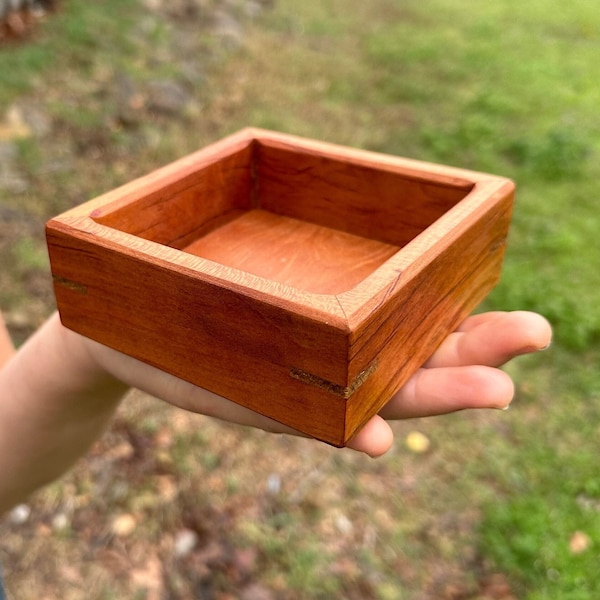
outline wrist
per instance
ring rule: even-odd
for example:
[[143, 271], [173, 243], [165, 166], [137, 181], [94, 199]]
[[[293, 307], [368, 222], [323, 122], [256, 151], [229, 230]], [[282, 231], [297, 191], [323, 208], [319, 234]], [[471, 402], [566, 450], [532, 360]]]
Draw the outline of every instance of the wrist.
[[105, 369], [90, 350], [86, 339], [61, 325], [58, 315], [54, 314], [43, 325], [0, 370], [0, 480], [0, 511], [20, 501], [33, 491], [64, 473], [90, 446], [104, 431], [128, 387]]
[[54, 313], [49, 319], [46, 325], [50, 330], [49, 337], [56, 345], [55, 354], [63, 363], [64, 371], [69, 373], [74, 385], [83, 390], [87, 389], [102, 390], [103, 395], [122, 396], [129, 387], [114, 376], [106, 366], [103, 356], [104, 347], [65, 327], [61, 322], [58, 313]]

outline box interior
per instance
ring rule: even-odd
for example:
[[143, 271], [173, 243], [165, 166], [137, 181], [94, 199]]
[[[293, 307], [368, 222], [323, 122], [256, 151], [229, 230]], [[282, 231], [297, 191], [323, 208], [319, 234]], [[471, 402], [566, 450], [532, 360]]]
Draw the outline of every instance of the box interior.
[[382, 168], [254, 139], [247, 146], [220, 157], [190, 174], [170, 182], [159, 189], [94, 217], [100, 224], [281, 283], [314, 293], [337, 294], [352, 288], [464, 198], [474, 186], [471, 182], [441, 183], [391, 168]]

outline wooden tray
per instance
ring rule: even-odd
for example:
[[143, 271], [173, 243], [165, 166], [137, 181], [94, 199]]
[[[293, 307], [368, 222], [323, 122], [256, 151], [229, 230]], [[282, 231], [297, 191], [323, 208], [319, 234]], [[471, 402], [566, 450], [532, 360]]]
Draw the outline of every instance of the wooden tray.
[[247, 129], [52, 219], [47, 225], [47, 239], [58, 307], [64, 326], [331, 444], [344, 446], [363, 424], [378, 411], [499, 280], [515, 187], [508, 179], [327, 144], [262, 130]]

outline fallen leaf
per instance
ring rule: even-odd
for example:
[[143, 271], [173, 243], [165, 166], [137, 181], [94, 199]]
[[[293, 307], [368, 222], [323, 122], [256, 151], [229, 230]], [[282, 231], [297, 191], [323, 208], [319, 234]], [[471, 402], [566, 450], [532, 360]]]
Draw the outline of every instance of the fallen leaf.
[[411, 431], [407, 436], [405, 442], [407, 448], [412, 452], [417, 454], [421, 454], [427, 452], [430, 447], [430, 442], [429, 438], [422, 433], [418, 431]]
[[165, 426], [157, 431], [155, 435], [155, 443], [158, 448], [164, 449], [168, 449], [172, 447], [174, 442], [173, 435], [169, 427]]
[[177, 483], [174, 477], [169, 475], [161, 475], [155, 477], [157, 491], [160, 498], [163, 502], [170, 502], [174, 501], [178, 494], [178, 488]]
[[130, 576], [130, 582], [137, 588], [136, 592], [144, 590], [148, 593], [143, 597], [147, 600], [160, 600], [163, 596], [164, 590], [164, 586], [162, 566], [160, 559], [156, 556], [151, 556], [141, 568], [132, 569]]
[[137, 524], [134, 516], [130, 514], [123, 514], [114, 518], [111, 524], [111, 529], [112, 533], [118, 537], [126, 537], [132, 534], [135, 529]]
[[119, 461], [123, 460], [124, 461], [132, 459], [135, 453], [135, 450], [131, 443], [127, 441], [123, 441], [116, 444], [103, 452], [103, 456], [108, 459]]
[[241, 600], [274, 600], [275, 598], [274, 593], [269, 589], [265, 587], [259, 583], [251, 583], [241, 591], [241, 595], [240, 596]]
[[581, 531], [575, 531], [572, 535], [569, 542], [569, 549], [572, 554], [577, 555], [582, 553], [586, 551], [591, 545], [592, 541], [590, 537], [585, 533]]
[[6, 113], [4, 122], [0, 122], [0, 140], [12, 140], [26, 138], [32, 135], [31, 129], [25, 120], [19, 107], [13, 105]]

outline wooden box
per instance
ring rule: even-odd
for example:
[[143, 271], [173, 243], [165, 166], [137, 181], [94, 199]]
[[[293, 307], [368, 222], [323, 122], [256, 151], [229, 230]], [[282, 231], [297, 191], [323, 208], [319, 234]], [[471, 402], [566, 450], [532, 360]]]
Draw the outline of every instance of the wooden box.
[[331, 444], [344, 446], [363, 424], [380, 409], [494, 286], [499, 278], [512, 206], [514, 184], [504, 178], [342, 147], [262, 130], [247, 129], [58, 216], [47, 223], [47, 238], [58, 307], [64, 326]]

